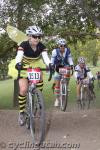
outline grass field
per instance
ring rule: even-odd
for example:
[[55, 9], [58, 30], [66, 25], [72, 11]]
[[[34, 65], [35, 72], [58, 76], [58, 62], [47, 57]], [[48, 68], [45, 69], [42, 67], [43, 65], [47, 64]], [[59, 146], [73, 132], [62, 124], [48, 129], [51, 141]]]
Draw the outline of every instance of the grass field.
[[[14, 84], [14, 80], [12, 79], [8, 79], [10, 80], [0, 81], [0, 108], [5, 109], [13, 109], [13, 98]], [[51, 107], [52, 107], [54, 99], [53, 93], [51, 89], [52, 85], [52, 81], [48, 82], [47, 77], [48, 79], [48, 75], [44, 81], [44, 89], [43, 91], [45, 99], [46, 108]], [[76, 101], [76, 84], [74, 78], [72, 77], [70, 81], [69, 87], [70, 91], [69, 96], [69, 102], [70, 104], [74, 104]], [[100, 89], [97, 89], [97, 81], [95, 81], [95, 85], [96, 99], [96, 107], [99, 108], [100, 108]], [[95, 74], [98, 70], [100, 68], [96, 67], [95, 68], [91, 68], [94, 75], [95, 75]]]
[[9, 79], [11, 80], [0, 81], [0, 108], [12, 108], [13, 96], [13, 80]]

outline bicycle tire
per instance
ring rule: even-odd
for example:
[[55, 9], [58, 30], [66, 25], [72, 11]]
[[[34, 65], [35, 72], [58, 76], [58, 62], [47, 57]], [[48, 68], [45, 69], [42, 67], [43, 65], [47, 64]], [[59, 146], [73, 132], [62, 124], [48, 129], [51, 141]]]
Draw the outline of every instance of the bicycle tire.
[[89, 95], [87, 87], [85, 90], [84, 88], [84, 92], [83, 96], [84, 94], [83, 99], [83, 109], [84, 109], [89, 106], [89, 97], [88, 93]]
[[30, 115], [29, 104], [29, 97], [27, 93], [27, 95], [26, 108], [26, 110], [25, 115], [26, 113], [25, 120], [26, 120], [25, 123], [27, 129], [30, 129], [30, 119], [29, 115], [30, 117], [29, 113]]
[[78, 104], [78, 108], [80, 106], [81, 109], [84, 109], [84, 104], [85, 106], [84, 101], [84, 90], [82, 86], [81, 85], [80, 94], [80, 99]]
[[85, 104], [84, 107], [85, 105], [84, 109], [86, 107], [88, 110], [90, 108], [91, 98], [91, 94], [89, 88], [87, 88], [86, 90], [85, 88], [84, 95], [84, 103]]
[[36, 88], [32, 97], [32, 94], [29, 95], [31, 101], [32, 99], [32, 103], [29, 104], [31, 104], [30, 109], [31, 107], [30, 111], [31, 109], [30, 114], [30, 128], [33, 141], [33, 143], [35, 143], [39, 145], [44, 141], [45, 135], [45, 119], [44, 104], [44, 99], [42, 94], [40, 90], [37, 89]]
[[89, 100], [88, 109], [89, 109], [91, 105], [91, 101], [94, 106], [95, 104], [95, 93], [92, 93], [94, 92], [89, 89], [89, 95], [88, 93]]
[[90, 90], [88, 90], [88, 110], [90, 108], [91, 100], [92, 96]]
[[[35, 129], [35, 123], [34, 123], [34, 114], [33, 114], [33, 97], [32, 97], [32, 93], [31, 92], [28, 92], [27, 98], [28, 98], [28, 108], [29, 110], [28, 110], [28, 120], [29, 120], [28, 124], [26, 124], [26, 128], [28, 126], [29, 129], [30, 129], [31, 132], [31, 136], [32, 136], [32, 142], [34, 143], [35, 140], [35, 138], [34, 138], [34, 129]], [[27, 122], [26, 123], [27, 123]]]
[[60, 83], [60, 107], [61, 111], [66, 111], [67, 106], [68, 102], [68, 91], [66, 83]]

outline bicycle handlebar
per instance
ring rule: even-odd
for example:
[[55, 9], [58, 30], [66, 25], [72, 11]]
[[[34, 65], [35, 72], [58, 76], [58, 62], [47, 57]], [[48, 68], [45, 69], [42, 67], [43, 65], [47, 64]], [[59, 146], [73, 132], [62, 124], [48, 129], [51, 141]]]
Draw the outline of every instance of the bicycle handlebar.
[[[87, 79], [82, 79], [78, 81], [82, 84], [87, 84], [94, 83], [94, 80], [90, 79], [89, 78], [86, 82], [85, 80]], [[88, 82], [87, 83], [87, 81], [88, 81]]]
[[71, 68], [72, 72], [71, 75], [73, 75], [74, 70], [72, 69]]
[[52, 77], [52, 73], [53, 74], [51, 70], [50, 69], [50, 74], [48, 80], [49, 81], [51, 81]]
[[[48, 68], [40, 68], [41, 71], [50, 71], [50, 75], [49, 76], [48, 81], [51, 81], [52, 77], [52, 73], [53, 74], [51, 70]], [[20, 77], [20, 71], [23, 70], [27, 70], [28, 68], [23, 68], [20, 70], [18, 70], [18, 78], [17, 79], [21, 78]], [[29, 68], [32, 69], [30, 66]]]

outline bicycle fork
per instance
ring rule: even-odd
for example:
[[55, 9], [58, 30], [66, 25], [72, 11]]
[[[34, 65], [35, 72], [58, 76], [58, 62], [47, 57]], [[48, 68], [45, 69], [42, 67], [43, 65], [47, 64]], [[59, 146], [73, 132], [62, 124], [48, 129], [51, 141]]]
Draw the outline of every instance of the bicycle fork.
[[83, 103], [83, 89], [81, 85], [80, 94], [80, 105], [82, 109], [83, 107], [84, 104]]
[[[61, 79], [61, 83], [60, 83], [60, 95], [61, 97], [66, 96], [67, 93], [66, 91], [68, 90], [66, 89], [66, 82], [64, 81], [64, 79]], [[61, 100], [60, 104], [61, 103], [61, 108], [63, 106], [63, 101]], [[61, 99], [63, 99], [61, 98]]]
[[80, 93], [80, 99], [82, 102], [83, 96], [83, 88], [81, 86]]
[[33, 97], [35, 88], [34, 84], [31, 84], [31, 86], [29, 86], [29, 92], [28, 90], [29, 96], [29, 109], [30, 107], [29, 112], [29, 116], [33, 118], [34, 118], [33, 107], [33, 99], [34, 101]]
[[61, 79], [60, 87], [60, 91], [61, 95], [66, 95], [67, 94], [66, 91], [67, 91], [66, 88], [66, 83], [64, 79]]

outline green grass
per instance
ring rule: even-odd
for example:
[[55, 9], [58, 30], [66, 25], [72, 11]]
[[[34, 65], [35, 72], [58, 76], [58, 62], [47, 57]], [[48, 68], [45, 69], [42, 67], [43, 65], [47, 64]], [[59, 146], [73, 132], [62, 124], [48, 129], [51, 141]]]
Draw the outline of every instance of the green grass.
[[[10, 79], [11, 80], [0, 81], [0, 108], [7, 109], [12, 109], [13, 107], [13, 93], [14, 81]], [[46, 108], [49, 108], [53, 106], [54, 98], [54, 96], [52, 90], [51, 91], [52, 83], [53, 81], [48, 82], [48, 75], [46, 75], [44, 81], [44, 88], [43, 93], [44, 95]], [[74, 78], [72, 77], [69, 84], [70, 93], [69, 94], [69, 100], [68, 104], [69, 103], [73, 105], [75, 104], [76, 100], [76, 84]], [[95, 85], [96, 99], [96, 107], [99, 108], [100, 108], [100, 89], [97, 89], [97, 81], [95, 81]], [[93, 68], [91, 68], [94, 75], [95, 75], [99, 68], [97, 67]]]
[[0, 108], [12, 108], [13, 100], [13, 80], [9, 79], [11, 80], [0, 81]]

